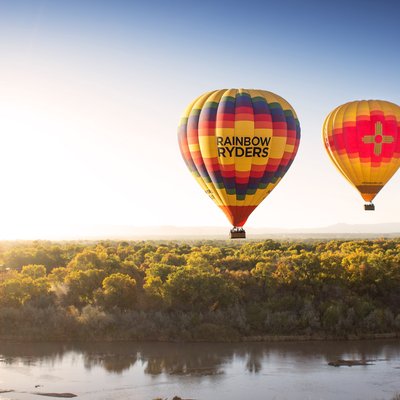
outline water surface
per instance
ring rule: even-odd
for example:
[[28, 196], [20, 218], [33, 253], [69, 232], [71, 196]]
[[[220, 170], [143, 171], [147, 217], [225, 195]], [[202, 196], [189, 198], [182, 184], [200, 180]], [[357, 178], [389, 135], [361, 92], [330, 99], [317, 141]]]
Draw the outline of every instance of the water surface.
[[[34, 392], [69, 392], [78, 395], [77, 399], [104, 400], [151, 400], [157, 398], [171, 398], [176, 395], [186, 399], [249, 400], [283, 399], [320, 400], [354, 399], [371, 400], [391, 399], [396, 392], [400, 394], [400, 340], [387, 341], [272, 343], [230, 344], [201, 343], [191, 344], [149, 343], [11, 343], [0, 343], [0, 391], [9, 389], [15, 392], [0, 394], [0, 399], [46, 399], [51, 397], [38, 397]], [[371, 360], [372, 365], [334, 368], [327, 363], [339, 359]]]

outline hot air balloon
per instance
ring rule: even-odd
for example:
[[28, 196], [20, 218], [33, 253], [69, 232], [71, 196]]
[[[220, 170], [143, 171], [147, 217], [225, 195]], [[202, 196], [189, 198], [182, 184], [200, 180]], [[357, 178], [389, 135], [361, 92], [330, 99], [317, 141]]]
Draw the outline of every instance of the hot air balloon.
[[178, 130], [178, 139], [181, 152], [187, 167], [203, 189], [225, 214], [233, 227], [230, 233], [231, 238], [245, 238], [244, 225], [249, 216], [277, 185], [290, 167], [298, 149], [300, 137], [300, 126], [295, 112], [289, 103], [274, 93], [262, 90], [232, 89], [223, 89], [206, 93], [197, 98], [188, 106], [181, 119]]
[[360, 193], [363, 199], [368, 203], [364, 205], [365, 210], [374, 210], [375, 206], [372, 202], [377, 194], [395, 173], [400, 165], [400, 107], [393, 103], [380, 100], [365, 100], [346, 103], [334, 109], [326, 118], [323, 128], [323, 139], [325, 147], [333, 163], [339, 171]]

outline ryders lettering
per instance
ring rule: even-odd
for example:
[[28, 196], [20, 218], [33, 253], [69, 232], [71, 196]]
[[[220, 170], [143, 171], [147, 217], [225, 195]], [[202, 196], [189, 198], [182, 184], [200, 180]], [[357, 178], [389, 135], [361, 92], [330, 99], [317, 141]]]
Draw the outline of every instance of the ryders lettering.
[[268, 157], [269, 151], [270, 137], [261, 137], [257, 136], [251, 137], [238, 137], [234, 136], [232, 137], [226, 136], [228, 137], [216, 137], [217, 141], [218, 157], [261, 157], [263, 158]]

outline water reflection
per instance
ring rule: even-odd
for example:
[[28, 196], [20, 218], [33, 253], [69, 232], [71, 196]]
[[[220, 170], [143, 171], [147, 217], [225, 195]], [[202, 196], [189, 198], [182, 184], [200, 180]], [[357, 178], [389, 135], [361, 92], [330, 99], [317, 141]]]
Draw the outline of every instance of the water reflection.
[[136, 354], [124, 354], [102, 353], [84, 353], [84, 367], [89, 370], [90, 370], [94, 367], [100, 366], [109, 372], [120, 374], [134, 366], [138, 358]]
[[251, 349], [248, 353], [247, 355], [246, 368], [249, 372], [253, 373], [257, 373], [261, 371], [262, 369], [262, 361], [263, 355], [259, 352], [254, 349]]
[[213, 345], [207, 347], [203, 344], [183, 345], [168, 345], [164, 344], [163, 346], [155, 346], [149, 347], [145, 346], [140, 349], [140, 355], [142, 360], [146, 362], [145, 372], [154, 375], [162, 374], [177, 375], [185, 375], [200, 376], [204, 375], [211, 376], [223, 374], [223, 364], [232, 360], [234, 353], [234, 349], [220, 348], [217, 352]]
[[376, 360], [400, 358], [400, 341], [392, 340], [389, 341], [329, 342], [277, 343], [246, 343], [232, 344], [200, 343], [188, 344], [166, 343], [26, 343], [5, 342], [0, 343], [0, 362], [11, 365], [15, 363], [21, 363], [28, 366], [44, 364], [53, 365], [61, 361], [67, 353], [82, 356], [85, 368], [89, 370], [94, 368], [99, 367], [111, 373], [121, 374], [134, 366], [139, 360], [143, 365], [143, 369], [146, 374], [157, 375], [219, 376], [223, 374], [227, 365], [232, 364], [233, 360], [238, 358], [244, 361], [245, 368], [249, 373], [258, 374], [272, 362], [274, 358], [293, 360], [301, 364], [317, 358], [324, 360], [325, 364], [335, 359], [355, 359]]

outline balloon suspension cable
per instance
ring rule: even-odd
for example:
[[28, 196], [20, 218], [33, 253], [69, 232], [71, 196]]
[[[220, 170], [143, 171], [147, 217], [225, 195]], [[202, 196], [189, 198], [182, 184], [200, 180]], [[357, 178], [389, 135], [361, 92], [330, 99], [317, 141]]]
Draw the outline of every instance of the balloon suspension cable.
[[369, 203], [364, 205], [364, 210], [367, 211], [374, 211], [375, 209], [375, 207], [373, 203], [371, 202]]
[[233, 227], [230, 231], [230, 238], [233, 239], [244, 239], [246, 238], [246, 234], [245, 230], [241, 227]]

